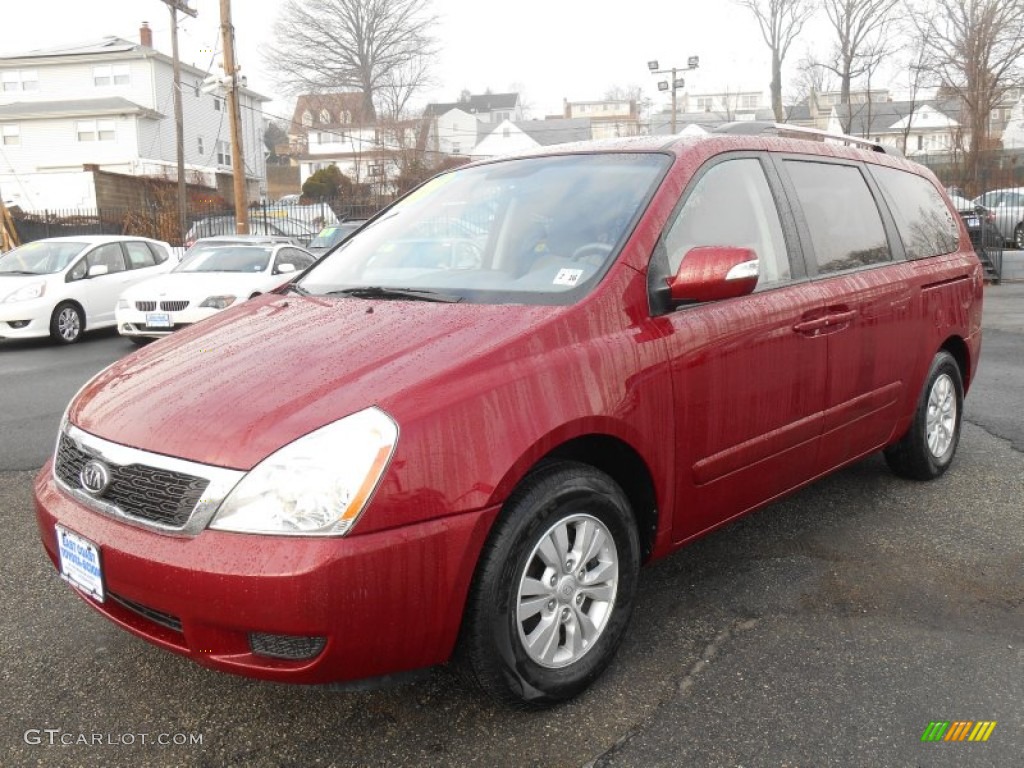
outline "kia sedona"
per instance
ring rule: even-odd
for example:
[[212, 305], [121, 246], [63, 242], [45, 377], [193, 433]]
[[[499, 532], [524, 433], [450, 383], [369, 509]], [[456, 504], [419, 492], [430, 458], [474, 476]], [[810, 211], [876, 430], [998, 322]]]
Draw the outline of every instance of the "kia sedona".
[[960, 218], [930, 171], [862, 140], [772, 126], [746, 126], [700, 137], [648, 137], [573, 145], [468, 165], [430, 180], [387, 209], [289, 285], [222, 312], [110, 366], [77, 393], [62, 420], [54, 454], [34, 483], [41, 541], [56, 568], [90, 606], [134, 634], [213, 669], [275, 681], [317, 684], [391, 675], [451, 661], [488, 694], [514, 707], [551, 705], [581, 693], [610, 665], [630, 622], [640, 567], [831, 472], [880, 451], [898, 476], [936, 480], [950, 467], [959, 442], [964, 396], [976, 374], [981, 337], [982, 270]]

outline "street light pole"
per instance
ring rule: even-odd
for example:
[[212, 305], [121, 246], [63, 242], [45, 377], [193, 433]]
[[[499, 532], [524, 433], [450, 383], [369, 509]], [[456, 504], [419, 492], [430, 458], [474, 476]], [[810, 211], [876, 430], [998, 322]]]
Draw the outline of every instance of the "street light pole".
[[671, 103], [672, 107], [671, 124], [671, 134], [675, 135], [677, 127], [677, 90], [685, 85], [685, 80], [676, 76], [680, 72], [692, 71], [699, 68], [699, 56], [689, 56], [688, 61], [688, 66], [684, 68], [673, 67], [669, 69], [659, 69], [657, 60], [648, 61], [648, 67], [651, 74], [671, 74], [671, 82], [660, 81], [658, 85], [659, 90], [671, 90]]
[[181, 93], [181, 74], [178, 41], [177, 14], [178, 10], [194, 18], [197, 16], [197, 11], [188, 7], [187, 0], [161, 0], [168, 6], [171, 19], [173, 81], [173, 94], [176, 136], [177, 182], [177, 198], [179, 237], [184, 240], [186, 229], [186, 210], [187, 200], [184, 162], [183, 113]]

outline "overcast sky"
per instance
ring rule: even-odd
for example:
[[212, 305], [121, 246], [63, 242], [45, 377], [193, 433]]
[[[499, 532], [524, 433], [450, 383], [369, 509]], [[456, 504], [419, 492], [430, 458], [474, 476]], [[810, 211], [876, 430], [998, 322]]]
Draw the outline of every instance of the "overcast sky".
[[[453, 101], [464, 88], [472, 92], [520, 90], [534, 117], [561, 112], [562, 99], [579, 100], [600, 98], [611, 85], [640, 85], [658, 106], [668, 98], [657, 91], [657, 78], [648, 74], [646, 62], [656, 58], [663, 67], [685, 66], [688, 56], [700, 56], [700, 70], [686, 74], [687, 91], [694, 92], [753, 90], [768, 92], [768, 52], [752, 16], [728, 0], [515, 0], [434, 0], [433, 6], [440, 19], [436, 32], [442, 49], [434, 69], [437, 86], [416, 100], [421, 105], [431, 101]], [[141, 21], [148, 21], [154, 32], [154, 46], [170, 54], [170, 16], [161, 0], [101, 0], [91, 4], [76, 0], [8, 1], [4, 3], [0, 55], [113, 35], [136, 41]], [[279, 0], [234, 0], [232, 4], [239, 62], [251, 88], [274, 99], [265, 111], [290, 117], [291, 99], [277, 89], [260, 53], [272, 36]], [[199, 18], [181, 17], [181, 59], [206, 69], [219, 55], [219, 0], [190, 0]], [[826, 34], [820, 23], [793, 46], [786, 63], [786, 80], [795, 76], [796, 64], [808, 47], [819, 46]], [[898, 88], [896, 82], [874, 85]]]

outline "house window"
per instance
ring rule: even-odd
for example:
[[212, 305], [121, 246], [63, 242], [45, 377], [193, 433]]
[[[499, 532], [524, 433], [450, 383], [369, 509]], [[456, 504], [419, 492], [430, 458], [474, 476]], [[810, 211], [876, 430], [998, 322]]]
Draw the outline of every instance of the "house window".
[[307, 127], [311, 126], [313, 121], [312, 114], [309, 110], [305, 110], [302, 115], [301, 120], [303, 126]]
[[321, 109], [319, 117], [319, 122], [323, 124], [329, 124], [331, 121], [331, 117], [329, 111], [326, 109]]
[[372, 162], [368, 164], [368, 172], [370, 176], [383, 176], [383, 164], [379, 162]]
[[231, 165], [231, 147], [230, 142], [224, 141], [217, 141], [217, 164], [227, 166]]
[[128, 64], [117, 64], [113, 65], [104, 65], [93, 67], [93, 74], [94, 86], [99, 87], [104, 87], [114, 85], [126, 85], [130, 83], [130, 72]]
[[78, 142], [107, 141], [114, 141], [116, 137], [115, 124], [114, 120], [86, 120], [84, 121], [76, 121], [76, 133]]
[[223, 112], [226, 111], [226, 105], [224, 97], [214, 96], [214, 107], [215, 111], [219, 111]]
[[197, 137], [197, 150], [199, 155], [204, 155], [205, 150], [203, 137], [199, 136], [201, 137]]
[[461, 154], [461, 143], [453, 142], [451, 146], [451, 154], [457, 155]]
[[0, 127], [0, 143], [5, 146], [20, 145], [20, 129], [18, 125], [4, 125]]
[[924, 139], [923, 135], [919, 135], [915, 138], [917, 138], [917, 148], [918, 150], [922, 150], [924, 146]]
[[0, 76], [0, 80], [3, 92], [30, 91], [34, 91], [38, 90], [38, 74], [36, 70], [13, 70], [3, 72]]
[[747, 109], [756, 108], [759, 106], [759, 94], [743, 94], [741, 97], [741, 101], [740, 106]]
[[340, 122], [348, 124], [352, 121], [351, 112], [347, 110], [343, 110], [339, 115]]
[[703, 111], [708, 112], [712, 110], [713, 106], [713, 97], [696, 97], [697, 111]]
[[506, 127], [503, 127], [502, 134], [503, 138], [509, 138], [510, 136], [510, 129], [508, 126], [504, 126]]

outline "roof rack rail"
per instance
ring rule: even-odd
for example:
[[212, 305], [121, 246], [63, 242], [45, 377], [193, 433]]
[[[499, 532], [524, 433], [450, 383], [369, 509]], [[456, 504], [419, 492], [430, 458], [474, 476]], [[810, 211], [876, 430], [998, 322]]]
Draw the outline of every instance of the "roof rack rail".
[[738, 121], [724, 124], [712, 129], [711, 133], [738, 135], [771, 135], [786, 138], [793, 138], [823, 142], [830, 141], [858, 147], [885, 154], [899, 154], [895, 148], [885, 146], [873, 140], [837, 133], [832, 133], [813, 128], [765, 121]]

